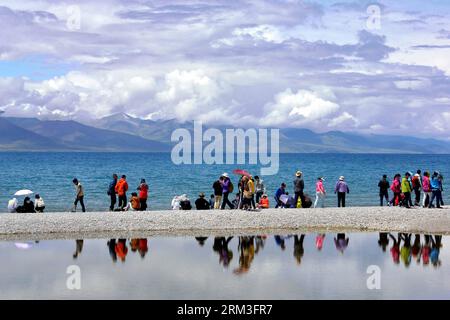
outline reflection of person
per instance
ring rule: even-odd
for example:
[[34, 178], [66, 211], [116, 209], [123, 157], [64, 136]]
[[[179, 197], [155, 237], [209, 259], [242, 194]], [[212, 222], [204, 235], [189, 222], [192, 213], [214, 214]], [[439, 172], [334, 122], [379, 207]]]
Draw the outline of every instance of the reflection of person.
[[74, 260], [75, 259], [77, 258], [79, 254], [81, 254], [83, 247], [83, 245], [84, 241], [82, 240], [76, 240], [76, 247], [75, 251], [73, 255]]
[[285, 239], [284, 237], [279, 235], [275, 235], [274, 237], [276, 244], [280, 246], [281, 250], [283, 250], [283, 252], [286, 248], [285, 243]]
[[430, 260], [434, 267], [438, 267], [441, 265], [441, 261], [439, 259], [440, 248], [442, 245], [442, 236], [438, 235], [435, 235], [434, 240], [432, 236], [431, 235], [432, 248], [430, 254]]
[[238, 250], [240, 251], [239, 266], [238, 268], [234, 270], [235, 275], [236, 274], [242, 274], [247, 272], [250, 270], [251, 264], [254, 258], [255, 252], [254, 241], [254, 237], [252, 236], [242, 236], [244, 237], [239, 237], [239, 241]]
[[401, 260], [402, 260], [405, 266], [405, 267], [409, 267], [411, 260], [411, 234], [408, 234], [404, 233], [400, 235], [402, 239], [404, 244], [403, 245], [401, 248], [400, 253]]
[[221, 237], [216, 237], [214, 238], [213, 251], [214, 251], [219, 254], [219, 263], [223, 265], [224, 267], [228, 267], [233, 257], [233, 253], [230, 249], [229, 251], [228, 245], [231, 240], [234, 237], [227, 237], [229, 238]]
[[336, 238], [334, 238], [336, 249], [342, 253], [344, 253], [344, 250], [348, 247], [349, 239], [350, 238], [346, 238], [345, 233], [338, 233]]
[[116, 240], [114, 239], [110, 239], [107, 243], [109, 251], [109, 253], [113, 262], [116, 262], [117, 260], [117, 255], [115, 250], [116, 244]]
[[414, 242], [413, 243], [411, 253], [412, 251], [412, 256], [416, 261], [418, 264], [420, 261], [420, 253], [421, 247], [420, 234], [415, 234]]
[[428, 265], [430, 260], [431, 244], [431, 236], [429, 235], [425, 235], [424, 238], [424, 243], [422, 246], [421, 253], [422, 263], [425, 267], [426, 266]]
[[138, 251], [142, 259], [143, 259], [148, 251], [148, 242], [146, 238], [142, 238], [140, 239], [139, 240], [139, 244]]
[[380, 247], [381, 247], [383, 252], [386, 252], [386, 247], [388, 246], [389, 242], [388, 233], [379, 233], [379, 238], [378, 243]]
[[118, 258], [123, 262], [125, 262], [126, 256], [128, 252], [128, 249], [126, 245], [126, 239], [119, 239], [115, 246], [115, 252]]
[[301, 260], [304, 254], [303, 242], [304, 240], [305, 235], [303, 234], [302, 234], [299, 239], [298, 235], [295, 235], [294, 238], [294, 250], [293, 254], [296, 259], [298, 265], [302, 264], [301, 263]]
[[255, 241], [255, 254], [259, 253], [258, 252], [264, 248], [266, 236], [264, 235], [262, 236], [256, 236]]
[[399, 233], [397, 240], [393, 235], [389, 233], [389, 235], [393, 241], [393, 245], [391, 249], [390, 250], [392, 258], [394, 263], [398, 264], [400, 261], [400, 246], [401, 238]]
[[325, 234], [318, 234], [316, 237], [316, 242], [315, 240], [317, 250], [322, 250], [325, 237]]
[[195, 237], [195, 238], [200, 246], [204, 246], [205, 242], [208, 238], [209, 237]]

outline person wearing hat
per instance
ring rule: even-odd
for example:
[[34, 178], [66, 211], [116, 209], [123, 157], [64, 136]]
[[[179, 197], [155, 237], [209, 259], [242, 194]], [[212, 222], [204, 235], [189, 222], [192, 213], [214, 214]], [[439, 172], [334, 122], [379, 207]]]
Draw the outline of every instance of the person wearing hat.
[[410, 178], [412, 174], [410, 172], [406, 172], [405, 175], [402, 180], [401, 187], [401, 191], [404, 195], [404, 206], [407, 208], [409, 208], [413, 206], [411, 198], [412, 187], [411, 186]]
[[320, 200], [321, 204], [321, 207], [324, 208], [324, 201], [326, 193], [323, 183], [324, 179], [323, 177], [319, 177], [317, 180], [316, 185], [316, 198], [314, 204], [314, 208], [316, 208]]
[[295, 175], [296, 177], [293, 182], [294, 186], [294, 192], [295, 196], [294, 200], [295, 206], [297, 206], [298, 200], [299, 197], [301, 200], [302, 207], [305, 202], [304, 191], [304, 184], [303, 175], [301, 171], [297, 171]]
[[221, 180], [222, 190], [222, 202], [221, 209], [224, 210], [227, 204], [231, 210], [232, 209], [235, 208], [228, 198], [229, 194], [229, 193], [233, 192], [234, 187], [233, 186], [227, 173], [223, 173], [222, 175], [223, 179]]
[[338, 207], [345, 207], [345, 202], [346, 194], [350, 193], [349, 192], [349, 188], [348, 185], [345, 181], [345, 177], [341, 175], [335, 187], [335, 194], [337, 194], [338, 200]]
[[420, 202], [421, 192], [422, 183], [422, 179], [421, 170], [417, 170], [417, 173], [413, 176], [411, 181], [412, 185], [412, 188], [415, 194], [415, 200], [414, 204], [415, 206], [419, 206]]
[[195, 201], [195, 205], [197, 210], [209, 210], [210, 208], [209, 202], [205, 199], [205, 195], [202, 191], [199, 195], [199, 198]]

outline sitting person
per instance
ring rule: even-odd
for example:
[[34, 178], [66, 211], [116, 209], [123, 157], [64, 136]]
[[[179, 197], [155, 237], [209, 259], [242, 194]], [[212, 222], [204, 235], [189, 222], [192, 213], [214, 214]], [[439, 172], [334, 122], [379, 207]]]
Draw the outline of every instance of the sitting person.
[[12, 199], [8, 201], [8, 212], [11, 213], [15, 213], [18, 207], [18, 203], [16, 198], [12, 198]]
[[263, 194], [258, 204], [258, 208], [261, 209], [266, 209], [270, 207], [269, 202], [268, 196], [265, 194]]
[[35, 211], [41, 213], [43, 213], [45, 208], [45, 204], [43, 198], [38, 194], [36, 194], [35, 197]]
[[114, 210], [115, 211], [140, 211], [140, 205], [141, 203], [139, 198], [136, 192], [133, 192], [129, 202], [128, 203], [124, 208], [120, 208], [120, 207]]
[[199, 198], [195, 201], [195, 205], [197, 210], [209, 210], [210, 208], [210, 204], [205, 198], [205, 197], [204, 193], [200, 193], [199, 196]]
[[29, 197], [25, 197], [24, 202], [22, 206], [18, 206], [16, 210], [19, 213], [35, 213], [34, 204]]

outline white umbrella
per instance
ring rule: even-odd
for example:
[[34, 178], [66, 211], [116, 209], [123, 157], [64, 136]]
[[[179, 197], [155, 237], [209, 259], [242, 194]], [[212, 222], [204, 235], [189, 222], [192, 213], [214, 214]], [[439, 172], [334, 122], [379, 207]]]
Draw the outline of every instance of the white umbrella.
[[27, 196], [33, 194], [33, 191], [25, 189], [17, 191], [14, 195], [17, 196]]

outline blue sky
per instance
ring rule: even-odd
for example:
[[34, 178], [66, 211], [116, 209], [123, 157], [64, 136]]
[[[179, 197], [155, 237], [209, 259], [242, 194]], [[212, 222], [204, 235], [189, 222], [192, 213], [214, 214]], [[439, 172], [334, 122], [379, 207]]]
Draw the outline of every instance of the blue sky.
[[[302, 127], [321, 132], [335, 130], [383, 134], [399, 134], [450, 139], [450, 3], [443, 1], [317, 1], [289, 0], [255, 1], [139, 0], [79, 1], [73, 2], [0, 0], [0, 107], [7, 115], [71, 119], [87, 122], [118, 112], [149, 119], [201, 120], [210, 124], [230, 124], [243, 126]], [[373, 16], [367, 8], [379, 7], [380, 16]]]

